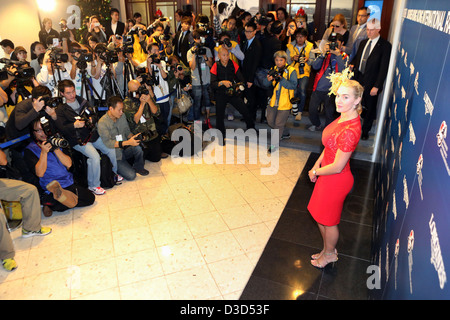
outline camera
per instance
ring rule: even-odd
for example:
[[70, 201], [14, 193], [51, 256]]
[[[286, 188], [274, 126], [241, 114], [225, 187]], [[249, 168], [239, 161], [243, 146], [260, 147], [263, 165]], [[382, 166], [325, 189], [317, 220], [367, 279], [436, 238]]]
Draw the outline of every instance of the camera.
[[54, 48], [56, 47], [52, 48], [49, 54], [49, 61], [52, 63], [61, 63], [59, 62], [65, 63], [69, 61], [69, 58], [67, 54], [65, 53], [63, 53], [63, 49], [61, 48]]
[[226, 93], [228, 96], [232, 96], [236, 94], [240, 94], [240, 93], [244, 92], [245, 88], [244, 84], [240, 82], [234, 84], [228, 88], [226, 89]]
[[232, 44], [230, 39], [228, 38], [224, 38], [222, 42], [223, 42], [223, 44], [227, 47], [232, 47]]
[[147, 131], [146, 132], [142, 132], [138, 134], [135, 138], [137, 140], [141, 141], [141, 143], [144, 143], [149, 142], [156, 133], [157, 132]]
[[60, 97], [52, 97], [48, 95], [46, 95], [41, 97], [41, 100], [44, 101], [45, 105], [46, 106], [50, 107], [54, 109], [59, 105], [63, 103], [63, 99]]
[[268, 75], [269, 76], [273, 77], [274, 81], [279, 82], [281, 79], [284, 69], [277, 70], [273, 68], [269, 70]]
[[153, 54], [151, 55], [150, 56], [151, 60], [152, 58], [152, 64], [158, 64], [162, 61], [161, 60], [158, 56], [157, 54]]
[[53, 135], [52, 130], [50, 126], [50, 124], [47, 118], [45, 117], [41, 117], [40, 120], [41, 125], [43, 131], [47, 137], [47, 141], [46, 142], [51, 144], [52, 148], [51, 151], [55, 150], [57, 148], [68, 148], [69, 144], [67, 140], [61, 137], [57, 134]]
[[118, 54], [116, 50], [110, 50], [105, 47], [106, 46], [100, 46], [98, 44], [95, 51], [99, 56], [105, 63], [107, 65], [118, 62]]
[[205, 47], [202, 45], [197, 45], [193, 48], [192, 52], [198, 56], [201, 56], [206, 55], [207, 52], [206, 47]]
[[142, 95], [149, 95], [149, 91], [145, 85], [141, 85], [136, 92], [139, 96]]
[[330, 41], [329, 46], [331, 51], [333, 51], [337, 49], [338, 47], [337, 38], [337, 34], [334, 32], [332, 32], [328, 40]]
[[69, 39], [70, 37], [70, 33], [69, 29], [68, 29], [66, 24], [62, 22], [59, 23], [61, 30], [59, 34], [60, 34], [60, 38], [63, 39]]

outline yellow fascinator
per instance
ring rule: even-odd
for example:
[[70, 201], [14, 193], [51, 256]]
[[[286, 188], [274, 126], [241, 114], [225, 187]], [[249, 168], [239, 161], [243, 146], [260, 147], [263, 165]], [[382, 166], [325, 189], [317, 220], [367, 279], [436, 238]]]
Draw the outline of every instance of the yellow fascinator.
[[329, 91], [328, 95], [332, 95], [332, 94], [336, 95], [339, 88], [341, 84], [349, 80], [353, 77], [354, 73], [350, 70], [350, 67], [345, 68], [341, 73], [337, 73], [333, 72], [330, 76], [326, 77], [331, 81], [332, 85]]

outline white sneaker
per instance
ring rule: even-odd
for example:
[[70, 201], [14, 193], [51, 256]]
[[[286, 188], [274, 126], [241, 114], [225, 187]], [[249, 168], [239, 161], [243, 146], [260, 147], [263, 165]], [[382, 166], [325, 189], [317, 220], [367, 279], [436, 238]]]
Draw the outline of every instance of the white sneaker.
[[116, 182], [122, 182], [124, 179], [121, 175], [117, 174], [115, 176]]
[[91, 188], [87, 188], [96, 195], [102, 195], [106, 193], [106, 192], [103, 188], [99, 187], [94, 187], [96, 188], [92, 187], [93, 188], [89, 187]]

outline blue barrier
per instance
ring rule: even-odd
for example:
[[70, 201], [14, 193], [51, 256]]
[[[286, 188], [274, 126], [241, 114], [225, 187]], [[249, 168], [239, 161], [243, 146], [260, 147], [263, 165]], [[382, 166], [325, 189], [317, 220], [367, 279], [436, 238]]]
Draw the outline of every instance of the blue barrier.
[[26, 135], [7, 141], [2, 144], [0, 144], [0, 149], [4, 149], [14, 144], [18, 143], [27, 139], [30, 138], [30, 134], [26, 134]]

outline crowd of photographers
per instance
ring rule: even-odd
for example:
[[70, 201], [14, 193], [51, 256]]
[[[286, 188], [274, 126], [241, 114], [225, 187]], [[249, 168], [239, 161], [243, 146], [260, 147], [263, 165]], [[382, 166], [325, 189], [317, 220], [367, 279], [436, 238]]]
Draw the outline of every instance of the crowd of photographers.
[[[306, 98], [306, 90], [312, 68], [317, 71], [310, 108], [312, 131], [322, 129], [317, 114], [318, 104], [325, 100], [327, 123], [333, 118], [332, 100], [326, 96], [330, 83], [328, 76], [332, 71], [342, 71], [348, 62], [345, 33], [335, 32], [331, 26], [322, 51], [314, 55], [311, 28], [303, 9], [291, 18], [284, 8], [279, 8], [274, 15], [252, 15], [242, 10], [220, 22], [218, 8], [212, 4], [213, 22], [205, 15], [179, 11], [175, 12], [175, 29], [171, 28], [169, 18], [159, 17], [149, 25], [145, 25], [139, 13], [125, 23], [119, 21], [118, 9], [111, 9], [111, 18], [102, 25], [97, 16], [89, 17], [81, 31], [68, 29], [65, 20], [60, 21], [60, 33], [52, 28], [52, 20], [45, 18], [37, 41], [30, 46], [31, 62], [24, 47], [15, 47], [11, 40], [4, 40], [0, 43], [6, 55], [0, 62], [5, 65], [0, 74], [0, 103], [5, 106], [4, 119], [0, 127], [7, 143], [1, 144], [2, 176], [16, 182], [22, 180], [36, 187], [45, 216], [77, 206], [86, 206], [95, 202], [95, 196], [106, 192], [102, 184], [108, 177], [103, 173], [108, 172], [113, 185], [149, 173], [144, 167], [145, 160], [156, 162], [167, 156], [161, 142], [166, 139], [176, 109], [180, 113], [182, 103], [193, 104], [186, 113], [177, 115], [189, 123], [200, 119], [211, 129], [211, 110], [215, 105], [215, 127], [221, 131], [225, 142], [225, 119], [234, 120], [233, 106], [241, 114], [248, 128], [254, 128], [259, 108], [261, 116], [259, 120], [280, 131], [280, 139], [290, 138], [285, 124], [290, 114], [300, 121]], [[337, 15], [332, 21], [343, 21]], [[6, 179], [1, 179], [2, 183], [11, 183]]]

